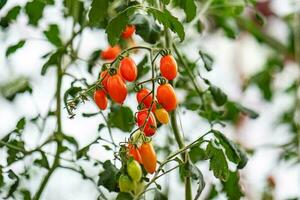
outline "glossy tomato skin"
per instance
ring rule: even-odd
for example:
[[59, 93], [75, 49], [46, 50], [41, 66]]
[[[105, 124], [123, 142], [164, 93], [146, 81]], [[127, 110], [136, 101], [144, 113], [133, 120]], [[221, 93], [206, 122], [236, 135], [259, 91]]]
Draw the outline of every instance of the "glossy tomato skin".
[[[137, 100], [139, 104], [143, 103], [144, 104], [146, 108], [150, 108], [153, 98], [153, 95], [148, 93], [150, 93], [152, 92], [147, 89], [147, 88], [143, 88], [137, 92], [136, 97]], [[156, 109], [156, 103], [153, 103], [152, 110], [153, 113]]]
[[131, 156], [137, 161], [141, 164], [142, 164], [142, 160], [139, 152], [138, 149], [131, 144], [128, 145], [128, 150], [129, 156]]
[[155, 115], [159, 122], [163, 124], [167, 124], [169, 121], [169, 115], [167, 111], [163, 108], [160, 108], [155, 111]]
[[143, 165], [146, 171], [149, 173], [153, 174], [156, 170], [157, 159], [155, 151], [151, 143], [150, 142], [148, 143], [143, 143], [139, 149], [140, 154], [143, 162]]
[[162, 76], [169, 80], [173, 80], [177, 75], [177, 63], [173, 56], [171, 55], [166, 55], [162, 57], [160, 61], [160, 71]]
[[134, 181], [139, 182], [141, 180], [142, 176], [142, 169], [140, 165], [137, 161], [133, 160], [129, 160], [131, 161], [128, 161], [127, 166], [127, 173], [131, 178]]
[[122, 35], [121, 35], [123, 39], [127, 39], [131, 38], [134, 33], [135, 33], [135, 26], [133, 25], [127, 25], [125, 29], [122, 33]]
[[107, 107], [108, 101], [104, 90], [100, 89], [98, 91], [97, 89], [94, 93], [94, 100], [97, 105], [101, 110], [105, 110]]
[[[147, 118], [148, 114], [148, 110], [146, 109], [142, 109], [144, 110], [139, 111], [136, 116], [136, 121], [138, 125], [141, 130], [142, 131], [143, 131], [146, 136], [151, 136], [155, 134], [156, 130], [157, 127], [155, 118], [152, 112], [150, 112], [148, 119]], [[147, 121], [145, 120], [147, 119]], [[146, 124], [145, 122], [146, 121]]]
[[169, 112], [175, 110], [177, 106], [177, 99], [176, 94], [173, 88], [170, 84], [166, 83], [168, 84], [163, 84], [158, 87], [157, 90], [157, 101], [161, 104], [163, 108]]
[[100, 79], [102, 79], [102, 82], [101, 82], [104, 88], [107, 90], [107, 81], [110, 75], [109, 74], [107, 70], [103, 71], [100, 73]]
[[121, 192], [132, 192], [132, 191], [134, 192], [136, 188], [136, 183], [129, 178], [130, 177], [125, 174], [121, 174], [119, 178], [119, 187]]
[[120, 104], [123, 104], [127, 96], [127, 89], [126, 85], [122, 79], [122, 77], [117, 74], [114, 75], [109, 77], [107, 81], [107, 89], [110, 96], [114, 101]]
[[123, 78], [127, 81], [132, 82], [136, 80], [137, 76], [137, 67], [133, 59], [129, 57], [124, 57], [120, 62], [120, 67], [119, 65], [120, 72]]
[[107, 60], [113, 60], [121, 53], [121, 49], [119, 45], [116, 45], [112, 47], [110, 46], [106, 49], [101, 52], [101, 58]]

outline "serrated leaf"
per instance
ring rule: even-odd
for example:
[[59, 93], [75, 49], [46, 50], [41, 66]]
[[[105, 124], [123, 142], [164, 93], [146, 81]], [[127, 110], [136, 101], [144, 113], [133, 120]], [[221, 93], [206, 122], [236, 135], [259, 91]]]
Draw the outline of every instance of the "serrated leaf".
[[222, 149], [218, 148], [214, 142], [210, 141], [208, 145], [207, 144], [206, 153], [207, 157], [210, 161], [209, 169], [212, 170], [215, 177], [223, 181], [225, 181], [228, 179], [229, 173], [228, 165], [226, 159], [226, 158]]
[[133, 6], [132, 7], [128, 7], [128, 8], [121, 12], [115, 17], [110, 21], [106, 28], [106, 31], [108, 38], [109, 43], [113, 46], [118, 43], [119, 40], [122, 32], [125, 28], [129, 21], [130, 16], [132, 16], [134, 12], [137, 8]]
[[225, 182], [222, 182], [223, 187], [222, 190], [230, 200], [239, 200], [244, 196], [242, 191], [241, 190], [239, 182], [239, 176], [237, 172], [230, 172], [228, 178], [229, 179]]
[[109, 120], [110, 126], [113, 127], [117, 128], [125, 132], [130, 132], [133, 128], [135, 122], [134, 121], [133, 111], [128, 107], [126, 106], [116, 106], [111, 109], [113, 109], [112, 112], [110, 112], [108, 116]]
[[185, 37], [185, 34], [183, 25], [179, 22], [178, 18], [172, 15], [168, 10], [164, 10], [163, 12], [157, 9], [153, 8], [148, 8], [148, 12], [153, 15], [155, 19], [165, 27], [170, 29], [170, 30], [178, 35], [181, 41], [183, 41]]
[[132, 21], [131, 19], [130, 24], [134, 24], [136, 28], [136, 34], [143, 38], [143, 40], [151, 44], [155, 44], [159, 39], [161, 31], [160, 27], [158, 25], [155, 21], [153, 17], [153, 16], [148, 15], [144, 15], [139, 13], [135, 15], [134, 15]]
[[60, 33], [59, 28], [57, 24], [50, 24], [47, 30], [43, 32], [45, 33], [44, 34], [48, 40], [50, 42], [54, 45], [58, 47], [62, 46], [63, 44], [61, 39], [60, 38]]
[[89, 16], [89, 20], [92, 25], [96, 25], [100, 23], [99, 22], [103, 21], [104, 19], [107, 15], [108, 8], [109, 2], [108, 0], [93, 0], [91, 6], [91, 8], [88, 15]]
[[224, 105], [227, 101], [227, 95], [219, 88], [211, 84], [209, 88], [209, 90], [211, 93], [214, 100], [218, 106], [220, 106]]
[[204, 52], [200, 50], [199, 53], [200, 56], [204, 64], [204, 66], [207, 71], [211, 71], [212, 69], [213, 62], [213, 58], [211, 56]]
[[103, 163], [103, 165], [104, 171], [99, 174], [99, 178], [98, 185], [104, 186], [107, 190], [111, 192], [113, 191], [117, 191], [117, 177], [118, 169], [111, 163], [112, 162], [108, 160]]
[[15, 44], [8, 47], [6, 51], [6, 57], [7, 57], [14, 53], [19, 49], [23, 47], [26, 41], [24, 40], [20, 40], [19, 42]]

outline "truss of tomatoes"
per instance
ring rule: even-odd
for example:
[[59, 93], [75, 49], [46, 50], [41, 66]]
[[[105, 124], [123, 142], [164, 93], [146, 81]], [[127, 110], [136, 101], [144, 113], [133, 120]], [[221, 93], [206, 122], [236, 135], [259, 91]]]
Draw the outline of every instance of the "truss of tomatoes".
[[[142, 165], [146, 172], [152, 174], [156, 171], [157, 160], [155, 151], [151, 143], [145, 138], [153, 136], [156, 132], [157, 128], [157, 120], [163, 124], [167, 124], [169, 121], [169, 113], [177, 108], [177, 99], [176, 94], [172, 86], [166, 80], [170, 81], [176, 78], [178, 69], [176, 61], [172, 55], [168, 52], [163, 52], [160, 61], [160, 71], [161, 77], [155, 77], [154, 84], [158, 79], [159, 86], [152, 91], [146, 88], [142, 87], [142, 84], [137, 84], [136, 90], [137, 88], [136, 99], [139, 105], [135, 117], [136, 123], [139, 128], [139, 132], [132, 135], [139, 135], [138, 138], [130, 139], [126, 147], [128, 163], [124, 164], [127, 171], [122, 173], [119, 179], [119, 187], [121, 192], [129, 192], [137, 195], [142, 188], [139, 186], [143, 185], [142, 176], [142, 171], [140, 165]], [[126, 98], [128, 93], [127, 89], [126, 82], [136, 82], [137, 80], [138, 70], [135, 62], [131, 57], [127, 56], [126, 57], [120, 56], [121, 50], [119, 46], [113, 46], [115, 47], [110, 47], [101, 53], [101, 57], [106, 60], [113, 60], [112, 63], [117, 59], [121, 58], [119, 63], [118, 68], [108, 67], [103, 68], [100, 74], [101, 87], [97, 88], [94, 94], [94, 98], [95, 102], [100, 109], [105, 110], [108, 104], [108, 94], [114, 102], [122, 105]], [[135, 30], [134, 26], [127, 26], [121, 36], [125, 39], [130, 38]]]

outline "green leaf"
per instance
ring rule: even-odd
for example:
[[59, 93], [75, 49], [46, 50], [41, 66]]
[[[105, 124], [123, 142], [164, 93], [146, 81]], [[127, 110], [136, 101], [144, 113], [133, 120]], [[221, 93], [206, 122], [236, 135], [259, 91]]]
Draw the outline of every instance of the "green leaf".
[[73, 21], [80, 23], [78, 24], [82, 24], [85, 20], [85, 15], [83, 1], [77, 0], [64, 0], [63, 3], [66, 9], [65, 10], [65, 16], [70, 16], [75, 20]]
[[227, 158], [231, 161], [237, 164], [240, 162], [239, 151], [238, 153], [237, 147], [233, 142], [229, 140], [226, 136], [219, 131], [215, 130], [212, 130], [212, 131], [217, 139], [218, 139], [219, 143], [224, 147]]
[[8, 47], [6, 51], [6, 57], [7, 57], [12, 54], [16, 52], [18, 49], [23, 47], [26, 41], [24, 40], [20, 40], [19, 42], [13, 45]]
[[221, 148], [216, 147], [216, 144], [212, 141], [211, 140], [207, 146], [206, 151], [207, 158], [210, 159], [210, 165], [209, 169], [213, 171], [214, 176], [219, 179], [225, 181], [228, 179], [229, 173], [228, 165], [224, 153]]
[[224, 105], [227, 101], [227, 95], [219, 88], [211, 84], [210, 85], [209, 90], [211, 93], [214, 100], [218, 106], [220, 106]]
[[24, 116], [23, 118], [22, 118], [18, 121], [16, 126], [16, 130], [20, 133], [22, 132], [26, 124], [26, 120]]
[[187, 0], [183, 1], [184, 3], [184, 4], [183, 8], [186, 15], [186, 21], [189, 22], [195, 18], [197, 10], [197, 8], [194, 0]]
[[0, 0], [0, 9], [2, 9], [7, 2], [7, 0]]
[[23, 189], [20, 191], [23, 197], [22, 199], [25, 200], [32, 200], [31, 197], [30, 191]]
[[151, 44], [154, 44], [159, 41], [161, 30], [157, 23], [155, 21], [153, 17], [154, 16], [145, 15], [138, 13], [139, 14], [134, 15], [132, 21], [131, 19], [130, 24], [134, 24], [136, 28], [136, 34], [143, 38], [143, 40]]
[[88, 152], [91, 145], [88, 145], [84, 147], [78, 151], [77, 151], [76, 155], [77, 159], [79, 159], [83, 157], [86, 157]]
[[102, 52], [98, 49], [94, 51], [93, 51], [88, 60], [88, 66], [87, 64], [88, 70], [88, 72], [91, 73], [93, 68], [97, 63], [97, 61], [99, 58], [100, 52]]
[[9, 199], [7, 198], [12, 197], [13, 193], [18, 189], [19, 183], [20, 181], [18, 176], [11, 170], [9, 170], [8, 175], [9, 178], [15, 180], [13, 184], [9, 187], [7, 195], [4, 199]]
[[40, 158], [42, 159], [38, 159], [34, 161], [34, 164], [39, 165], [37, 166], [43, 167], [47, 169], [51, 169], [50, 168], [47, 157], [46, 156], [44, 152], [42, 151], [40, 151], [42, 157]]
[[16, 149], [8, 148], [7, 152], [8, 154], [7, 161], [8, 165], [10, 165], [16, 161], [17, 161], [23, 158], [24, 156], [23, 152], [25, 151], [24, 146], [24, 142], [22, 141], [14, 140], [10, 140], [8, 144], [12, 146], [14, 146], [19, 149]]
[[63, 44], [60, 38], [60, 33], [59, 28], [57, 24], [50, 24], [47, 30], [43, 32], [45, 33], [44, 34], [49, 41], [50, 42], [54, 45], [58, 47], [62, 46]]
[[239, 182], [239, 176], [237, 172], [230, 172], [228, 178], [229, 179], [225, 182], [222, 182], [223, 187], [222, 191], [225, 192], [226, 196], [231, 200], [240, 200], [244, 195], [242, 191], [241, 190]]
[[118, 193], [116, 200], [133, 200], [133, 198], [131, 194], [123, 192], [119, 192], [121, 193]]
[[148, 57], [146, 54], [143, 59], [137, 64], [138, 74], [138, 79], [142, 77], [147, 74], [150, 70], [150, 66], [146, 64], [148, 63]]
[[129, 23], [130, 15], [131, 17], [137, 8], [134, 6], [130, 7], [128, 7], [128, 8], [121, 12], [115, 17], [110, 21], [106, 28], [106, 31], [108, 38], [109, 43], [113, 46], [120, 40], [120, 37], [122, 32], [125, 28], [128, 23]]
[[20, 12], [21, 8], [20, 6], [16, 6], [12, 8], [7, 12], [6, 16], [2, 17], [0, 20], [0, 26], [4, 28], [6, 28], [14, 19], [15, 21], [18, 16]]
[[45, 3], [42, 1], [38, 0], [34, 0], [29, 2], [25, 5], [25, 11], [28, 16], [29, 22], [29, 24], [36, 26], [37, 26], [40, 19], [42, 18], [44, 9], [45, 7]]
[[108, 160], [103, 163], [103, 165], [104, 171], [99, 174], [99, 178], [98, 185], [100, 185], [104, 186], [107, 190], [111, 192], [113, 191], [117, 191], [117, 185], [118, 185], [117, 181], [117, 177], [118, 169], [111, 163], [112, 162]]
[[248, 116], [253, 119], [255, 119], [260, 115], [255, 111], [253, 110], [243, 106], [244, 105], [238, 104], [237, 105], [238, 109], [244, 114]]
[[67, 135], [66, 136], [64, 133], [63, 138], [71, 144], [75, 146], [76, 149], [78, 149], [78, 143], [74, 137]]
[[91, 8], [89, 12], [89, 20], [91, 24], [95, 25], [100, 24], [98, 23], [104, 20], [104, 19], [107, 15], [108, 8], [109, 2], [109, 0], [93, 0], [91, 6]]
[[211, 71], [212, 69], [213, 62], [213, 58], [209, 55], [208, 54], [203, 52], [200, 50], [199, 53], [202, 60], [204, 64], [204, 66], [207, 71]]
[[110, 126], [113, 127], [117, 128], [125, 132], [131, 132], [131, 131], [133, 128], [135, 122], [134, 121], [133, 111], [128, 107], [124, 106], [114, 106], [116, 107], [112, 107], [112, 109], [108, 116], [109, 120]]
[[168, 10], [164, 10], [163, 12], [157, 9], [153, 8], [148, 8], [148, 13], [152, 14], [156, 20], [160, 23], [165, 27], [170, 29], [179, 36], [180, 40], [183, 41], [185, 37], [185, 34], [183, 25], [179, 22], [178, 18], [172, 15]]
[[0, 164], [0, 190], [4, 185], [4, 181], [3, 172], [2, 168], [3, 168]]
[[5, 85], [0, 85], [0, 92], [3, 97], [10, 101], [14, 100], [17, 95], [22, 93], [27, 92], [32, 93], [32, 90], [28, 79], [24, 77], [19, 77], [15, 79], [13, 79], [7, 83], [3, 84]]
[[205, 150], [204, 150], [198, 146], [195, 146], [191, 148], [189, 152], [189, 155], [192, 162], [195, 163], [202, 160], [205, 160], [206, 155], [205, 154]]
[[54, 66], [55, 66], [59, 65], [64, 52], [64, 50], [62, 49], [58, 49], [57, 51], [52, 54], [51, 55], [44, 65], [43, 66], [41, 71], [41, 75], [45, 75], [49, 67]]

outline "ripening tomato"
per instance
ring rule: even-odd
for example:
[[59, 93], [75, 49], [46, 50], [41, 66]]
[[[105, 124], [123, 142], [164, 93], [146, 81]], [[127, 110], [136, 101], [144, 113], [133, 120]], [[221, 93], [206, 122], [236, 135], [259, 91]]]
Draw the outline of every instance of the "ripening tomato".
[[121, 192], [132, 192], [132, 191], [134, 192], [136, 188], [136, 183], [129, 178], [126, 174], [121, 174], [119, 178], [119, 187]]
[[128, 145], [128, 150], [129, 156], [131, 156], [137, 161], [141, 164], [142, 164], [142, 160], [139, 152], [138, 149], [131, 144]]
[[157, 160], [155, 151], [151, 143], [147, 142], [149, 143], [143, 143], [139, 149], [140, 154], [143, 162], [143, 165], [147, 172], [152, 174], [153, 173], [157, 170], [156, 169]]
[[162, 57], [160, 61], [160, 71], [162, 76], [169, 80], [173, 80], [177, 75], [177, 65], [176, 61], [172, 55], [166, 55]]
[[107, 81], [110, 75], [109, 74], [107, 70], [103, 71], [100, 73], [100, 79], [102, 79], [102, 82], [101, 82], [104, 88], [107, 89]]
[[121, 49], [119, 45], [115, 45], [114, 47], [109, 46], [109, 47], [101, 52], [101, 58], [107, 60], [113, 60], [121, 53]]
[[[147, 109], [142, 109], [144, 110], [139, 111], [136, 116], [136, 121], [138, 125], [141, 130], [142, 131], [143, 131], [146, 136], [150, 136], [154, 135], [155, 132], [157, 127], [155, 118], [152, 112], [150, 110], [150, 113], [148, 111]], [[147, 118], [148, 114], [149, 113], [149, 115], [148, 120]], [[147, 120], [146, 122], [146, 118]]]
[[170, 84], [166, 83], [168, 84], [163, 84], [158, 87], [157, 90], [157, 100], [162, 106], [162, 107], [168, 111], [170, 111], [174, 110], [177, 106], [177, 98], [175, 92], [173, 88]]
[[109, 77], [107, 81], [107, 89], [110, 96], [114, 101], [120, 104], [124, 104], [123, 103], [127, 96], [127, 89], [126, 85], [122, 79], [122, 77], [117, 74], [114, 75]]
[[[143, 88], [137, 92], [136, 97], [137, 100], [139, 104], [143, 103], [144, 104], [146, 108], [150, 108], [152, 102], [153, 96], [152, 94], [148, 94], [152, 92], [145, 88]], [[152, 110], [153, 113], [156, 109], [156, 103], [153, 103]]]
[[160, 108], [155, 111], [155, 115], [159, 122], [163, 124], [167, 124], [169, 121], [169, 115], [167, 111], [163, 108]]
[[127, 167], [127, 172], [129, 176], [130, 176], [133, 181], [139, 182], [141, 180], [142, 176], [142, 169], [140, 165], [137, 161], [133, 160], [129, 161], [128, 160]]
[[134, 33], [135, 31], [135, 26], [133, 25], [127, 25], [125, 29], [122, 33], [122, 35], [121, 35], [123, 39], [127, 39], [131, 37]]
[[94, 93], [94, 100], [97, 105], [101, 110], [105, 110], [107, 107], [107, 103], [108, 103], [106, 95], [104, 90], [100, 89], [98, 91], [97, 89]]
[[134, 61], [134, 60], [129, 57], [125, 57], [120, 61], [120, 65], [119, 66], [120, 72], [123, 78], [128, 81], [131, 82], [135, 81], [137, 77], [137, 67]]

